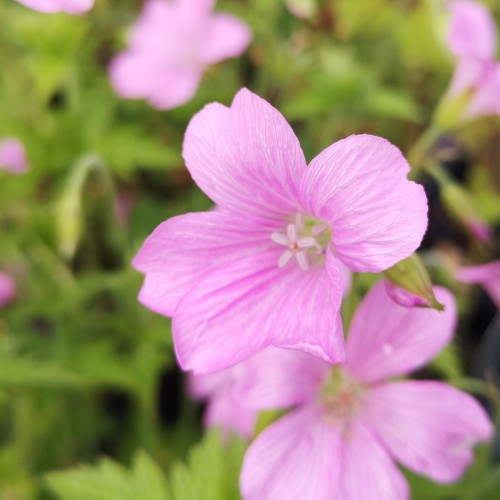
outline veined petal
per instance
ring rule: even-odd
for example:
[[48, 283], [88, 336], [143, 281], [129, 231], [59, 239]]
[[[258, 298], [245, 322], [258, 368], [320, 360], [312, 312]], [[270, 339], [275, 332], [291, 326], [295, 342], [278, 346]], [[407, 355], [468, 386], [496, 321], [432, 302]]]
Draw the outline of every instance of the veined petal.
[[393, 456], [406, 466], [416, 472], [425, 475], [438, 482], [450, 482], [458, 479], [473, 459], [471, 448], [476, 443], [490, 439], [493, 434], [493, 426], [485, 411], [473, 397], [444, 383], [431, 381], [405, 381], [380, 385], [373, 388], [366, 399], [364, 411], [367, 421]]
[[410, 308], [401, 306], [392, 300], [386, 293], [383, 281], [379, 281], [369, 292], [360, 305], [353, 319], [347, 343], [347, 363], [346, 368], [355, 378], [368, 382], [375, 382], [393, 376], [406, 374], [423, 365], [440, 351], [452, 338], [456, 323], [457, 315], [453, 296], [445, 288], [435, 287], [434, 290], [437, 300], [445, 306], [445, 310], [440, 312], [430, 308]]
[[339, 311], [342, 292], [342, 276], [339, 269], [337, 276], [335, 262], [328, 263], [326, 272], [323, 266], [317, 265], [304, 272], [297, 266], [281, 270], [276, 264], [278, 257], [274, 249], [229, 262], [213, 269], [180, 301], [173, 318], [173, 333], [178, 360], [183, 369], [203, 373], [213, 372], [238, 363], [270, 344], [308, 352], [331, 362], [338, 362], [344, 360], [343, 340], [339, 326]]
[[494, 19], [486, 6], [477, 1], [461, 0], [451, 0], [446, 3], [451, 15], [450, 23], [447, 36], [447, 43], [450, 49], [455, 56], [460, 57], [465, 56], [491, 60], [495, 58], [496, 52], [496, 27]]
[[378, 500], [404, 500], [409, 498], [409, 489], [405, 479], [378, 440], [362, 422], [356, 421], [352, 425], [350, 434], [345, 439], [341, 457], [340, 487], [337, 495], [333, 495], [329, 498], [337, 498], [341, 500], [359, 500], [363, 499]]
[[304, 407], [285, 416], [262, 432], [250, 446], [245, 456], [240, 479], [241, 494], [245, 500], [273, 500], [277, 499], [298, 500], [330, 500], [336, 497], [339, 478], [341, 439], [340, 434], [322, 418], [320, 411], [313, 407]]
[[397, 148], [383, 138], [367, 135], [353, 135], [330, 146], [312, 160], [303, 179], [301, 190], [302, 201], [307, 210], [315, 216], [330, 223], [333, 230], [332, 240], [338, 257], [352, 270], [360, 272], [378, 272], [388, 268], [409, 255], [418, 248], [427, 226], [427, 202], [423, 187], [407, 180], [409, 165]]
[[[146, 275], [145, 281], [139, 297], [141, 302], [153, 310], [168, 316], [172, 315], [180, 299], [196, 284], [200, 277], [219, 265], [241, 259], [248, 255], [255, 254], [266, 250], [273, 245], [269, 237], [274, 227], [272, 222], [254, 221], [250, 218], [242, 218], [219, 209], [209, 212], [186, 214], [172, 218], [161, 224], [155, 230], [146, 240], [133, 261], [133, 266]], [[281, 250], [277, 247], [274, 261], [268, 263], [275, 266]]]
[[235, 97], [230, 108], [214, 103], [208, 105], [192, 118], [185, 135], [183, 154], [187, 167], [196, 183], [211, 199], [221, 206], [246, 215], [257, 214], [273, 217], [286, 217], [301, 211], [297, 191], [297, 183], [306, 168], [305, 160], [297, 138], [283, 116], [268, 103], [246, 89], [242, 89]]
[[214, 15], [209, 24], [207, 30], [206, 38], [201, 48], [200, 60], [207, 64], [216, 63], [225, 59], [240, 56], [246, 49], [251, 39], [251, 31], [245, 23], [231, 15], [222, 13]]

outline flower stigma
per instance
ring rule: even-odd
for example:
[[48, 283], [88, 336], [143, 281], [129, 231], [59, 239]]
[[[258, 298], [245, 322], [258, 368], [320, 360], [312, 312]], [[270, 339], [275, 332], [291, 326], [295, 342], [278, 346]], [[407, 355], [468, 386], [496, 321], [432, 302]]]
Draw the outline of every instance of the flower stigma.
[[302, 270], [306, 271], [313, 264], [324, 262], [327, 247], [331, 240], [331, 227], [328, 223], [312, 217], [301, 214], [296, 214], [294, 223], [287, 224], [285, 233], [273, 232], [271, 236], [272, 241], [286, 248], [280, 256], [277, 263], [280, 268], [284, 267], [294, 259], [296, 263]]
[[356, 415], [361, 411], [363, 398], [366, 391], [366, 387], [358, 381], [352, 380], [345, 371], [338, 367], [334, 367], [329, 377], [327, 378], [320, 391], [319, 400], [320, 405], [324, 411], [324, 415], [327, 421], [334, 424], [344, 435], [348, 435], [350, 424]]

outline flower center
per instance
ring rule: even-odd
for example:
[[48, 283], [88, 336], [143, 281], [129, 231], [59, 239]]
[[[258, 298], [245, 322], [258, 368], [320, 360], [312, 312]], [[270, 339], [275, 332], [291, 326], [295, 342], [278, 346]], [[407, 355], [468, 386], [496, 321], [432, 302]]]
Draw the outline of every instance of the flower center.
[[320, 394], [320, 404], [324, 411], [325, 417], [328, 421], [332, 423], [343, 433], [347, 433], [349, 428], [349, 424], [360, 410], [362, 405], [362, 400], [366, 390], [365, 386], [359, 382], [352, 379], [339, 367], [334, 367], [332, 372], [323, 385]]
[[329, 224], [323, 221], [301, 214], [297, 214], [294, 223], [288, 224], [284, 233], [272, 232], [271, 239], [279, 245], [285, 247], [284, 251], [280, 256], [277, 263], [280, 268], [285, 266], [293, 260], [302, 270], [306, 270], [313, 264], [324, 261], [326, 249], [331, 239], [331, 228]]

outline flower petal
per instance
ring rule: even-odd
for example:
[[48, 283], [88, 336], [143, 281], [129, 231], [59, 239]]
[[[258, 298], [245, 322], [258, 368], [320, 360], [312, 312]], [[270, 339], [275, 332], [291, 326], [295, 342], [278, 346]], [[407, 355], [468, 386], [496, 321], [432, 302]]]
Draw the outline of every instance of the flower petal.
[[277, 409], [291, 407], [314, 399], [319, 388], [327, 374], [331, 369], [331, 365], [323, 360], [309, 354], [294, 350], [278, 348], [270, 346], [246, 361], [232, 368], [241, 367], [242, 371], [238, 381], [238, 397], [245, 401], [246, 405], [259, 409]]
[[214, 103], [208, 105], [192, 118], [185, 135], [183, 154], [187, 167], [196, 183], [209, 197], [219, 205], [247, 215], [251, 213], [274, 217], [287, 217], [301, 211], [297, 198], [297, 181], [307, 166], [297, 138], [283, 116], [268, 103], [246, 89], [242, 89], [238, 92], [230, 108]]
[[464, 267], [460, 268], [456, 273], [457, 279], [465, 283], [472, 284], [481, 284], [486, 290], [498, 307], [500, 308], [500, 261], [494, 261], [484, 265]]
[[241, 494], [245, 500], [301, 499], [328, 500], [336, 497], [337, 486], [339, 479], [339, 471], [341, 440], [340, 436], [334, 427], [326, 423], [317, 408], [306, 407], [293, 412], [282, 418], [262, 432], [250, 446], [245, 456], [240, 479]]
[[434, 289], [437, 300], [445, 306], [445, 311], [441, 312], [428, 308], [410, 308], [401, 306], [392, 300], [386, 293], [383, 281], [379, 281], [368, 293], [359, 307], [353, 319], [347, 343], [347, 369], [355, 378], [368, 382], [375, 382], [391, 376], [406, 374], [423, 365], [443, 348], [452, 339], [457, 317], [453, 296], [446, 289], [438, 287]]
[[22, 174], [29, 170], [30, 166], [26, 157], [25, 149], [22, 143], [18, 139], [9, 137], [10, 138], [4, 138], [0, 140], [0, 170], [5, 169], [14, 174]]
[[487, 7], [476, 1], [461, 1], [448, 1], [447, 6], [451, 14], [450, 24], [447, 35], [447, 43], [450, 49], [455, 56], [460, 57], [464, 56], [490, 60], [494, 59], [496, 54], [496, 28], [495, 21]]
[[94, 0], [16, 0], [20, 3], [32, 9], [47, 13], [53, 13], [61, 11], [73, 14], [79, 14], [87, 11], [93, 7]]
[[[255, 221], [248, 217], [242, 218], [219, 209], [211, 212], [186, 214], [172, 218], [161, 224], [146, 240], [133, 261], [133, 266], [147, 275], [139, 297], [141, 302], [155, 311], [168, 316], [172, 315], [179, 301], [198, 281], [201, 277], [215, 267], [267, 249], [272, 243], [270, 236], [274, 227], [271, 222]], [[277, 248], [275, 257], [277, 262], [280, 250]]]
[[228, 14], [216, 14], [212, 19], [209, 25], [207, 35], [201, 48], [200, 59], [207, 64], [213, 64], [228, 58], [238, 57], [245, 51], [251, 39], [251, 33], [247, 25], [238, 19]]
[[258, 253], [215, 268], [196, 285], [180, 302], [173, 317], [173, 333], [178, 360], [183, 369], [203, 373], [213, 372], [240, 362], [270, 344], [305, 351], [333, 363], [344, 360], [343, 338], [341, 332], [339, 311], [343, 290], [342, 273], [333, 257], [327, 259], [327, 270], [318, 264], [305, 271], [294, 265], [281, 269], [276, 265], [278, 257], [274, 250]]
[[408, 485], [405, 479], [377, 439], [362, 422], [356, 421], [345, 440], [341, 461], [340, 492], [334, 497], [343, 500], [358, 500], [362, 499], [379, 500], [403, 500], [409, 498], [409, 492]]
[[405, 381], [386, 384], [374, 387], [368, 396], [364, 410], [367, 420], [393, 456], [415, 472], [426, 475], [437, 482], [450, 482], [458, 479], [473, 459], [471, 448], [473, 444], [490, 439], [493, 433], [493, 427], [485, 411], [473, 397], [444, 383], [431, 381]]
[[330, 146], [312, 160], [304, 177], [301, 192], [303, 203], [313, 215], [330, 223], [333, 229], [333, 242], [337, 255], [350, 269], [360, 272], [378, 272], [388, 268], [409, 255], [418, 248], [427, 226], [427, 202], [423, 187], [407, 180], [409, 165], [397, 148], [383, 138], [367, 135], [353, 135]]
[[113, 59], [110, 68], [110, 76], [113, 87], [119, 96], [126, 98], [140, 98], [147, 99], [154, 108], [161, 109], [169, 109], [183, 104], [189, 101], [196, 92], [202, 74], [201, 70], [178, 67], [170, 67], [156, 58], [134, 52], [124, 52]]
[[249, 438], [253, 433], [258, 417], [259, 411], [250, 407], [239, 399], [232, 397], [232, 394], [226, 395], [222, 393], [216, 395], [212, 398], [208, 402], [204, 417], [204, 425], [209, 428], [217, 427], [221, 429], [223, 436], [228, 437], [233, 431], [244, 438]]

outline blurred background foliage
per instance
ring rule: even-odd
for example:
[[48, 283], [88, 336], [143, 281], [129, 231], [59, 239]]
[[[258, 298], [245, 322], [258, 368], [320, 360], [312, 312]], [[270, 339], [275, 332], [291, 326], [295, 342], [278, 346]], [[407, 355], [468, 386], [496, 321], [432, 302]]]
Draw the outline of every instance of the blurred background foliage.
[[[209, 68], [193, 101], [170, 112], [158, 112], [141, 101], [121, 101], [112, 91], [106, 74], [111, 57], [124, 47], [128, 28], [141, 12], [141, 0], [98, 0], [87, 16], [43, 15], [8, 0], [0, 0], [0, 137], [15, 136], [24, 143], [32, 169], [19, 177], [0, 170], [0, 268], [14, 275], [18, 288], [16, 302], [0, 311], [0, 499], [238, 499], [238, 473], [245, 445], [236, 438], [224, 446], [216, 432], [202, 434], [200, 407], [185, 396], [183, 377], [176, 367], [167, 319], [154, 314], [136, 302], [141, 279], [129, 263], [145, 237], [162, 221], [176, 214], [208, 209], [211, 203], [193, 184], [181, 160], [183, 134], [190, 117], [209, 101], [229, 103], [238, 89], [245, 85], [280, 109], [295, 129], [309, 159], [334, 141], [355, 132], [382, 135], [408, 153], [429, 123], [453, 72], [453, 61], [444, 44], [445, 14], [439, 0], [220, 0], [216, 8], [235, 14], [250, 25], [254, 39], [244, 56]], [[498, 334], [500, 322], [490, 323], [497, 309], [480, 290], [457, 285], [442, 262], [487, 255], [442, 206], [431, 179], [421, 178], [429, 192], [432, 221], [423, 254], [435, 280], [458, 291], [463, 319], [457, 343], [420, 375], [448, 379], [483, 396], [490, 405], [499, 400], [493, 384], [499, 373], [490, 371], [490, 384], [464, 378], [483, 371], [480, 338], [488, 327]], [[480, 216], [494, 226], [500, 221], [498, 193], [500, 186], [500, 121], [495, 117], [467, 124], [448, 138], [456, 154], [447, 165], [449, 174], [467, 189]], [[500, 469], [492, 463], [490, 447], [483, 447], [467, 476], [457, 485], [440, 486], [408, 474], [415, 499], [495, 499], [500, 491]], [[500, 20], [500, 4], [493, 0], [486, 2]], [[360, 290], [374, 282], [370, 275], [361, 277]], [[305, 20], [290, 14], [297, 8], [305, 9]]]

